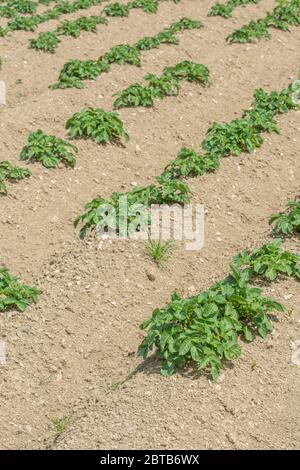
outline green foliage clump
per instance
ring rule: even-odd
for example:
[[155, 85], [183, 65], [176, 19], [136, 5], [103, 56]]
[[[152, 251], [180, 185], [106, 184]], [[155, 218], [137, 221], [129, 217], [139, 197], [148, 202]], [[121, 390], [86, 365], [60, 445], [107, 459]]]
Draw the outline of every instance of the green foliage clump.
[[144, 12], [149, 13], [156, 13], [158, 9], [158, 6], [159, 0], [134, 0], [130, 2], [129, 3], [128, 5], [130, 9], [139, 8], [141, 8]]
[[[93, 230], [100, 227], [105, 232], [112, 228], [118, 232], [126, 230], [126, 236], [128, 233], [128, 228], [138, 213], [142, 210], [148, 209], [153, 204], [169, 204], [173, 203], [182, 204], [188, 204], [190, 201], [190, 191], [188, 187], [184, 182], [177, 180], [168, 180], [157, 176], [155, 184], [143, 187], [137, 187], [127, 193], [120, 193], [114, 192], [108, 201], [100, 197], [94, 199], [86, 204], [84, 208], [85, 212], [77, 217], [74, 223], [76, 228], [79, 224], [84, 224], [80, 230], [80, 239], [84, 238], [88, 230]], [[120, 214], [120, 209], [124, 196], [128, 207], [127, 218], [125, 221]], [[107, 217], [107, 212], [110, 207], [113, 211], [113, 218]], [[144, 214], [147, 224], [150, 220], [148, 213]]]
[[26, 17], [18, 16], [8, 23], [8, 28], [12, 31], [19, 30], [30, 31], [34, 31], [37, 27], [42, 21], [42, 17], [39, 15], [34, 15], [36, 16]]
[[231, 274], [227, 279], [214, 285], [207, 291], [186, 299], [181, 298], [177, 293], [173, 294], [171, 303], [161, 309], [155, 309], [151, 317], [141, 324], [142, 330], [147, 330], [147, 334], [138, 349], [138, 354], [145, 359], [155, 347], [155, 356], [162, 361], [161, 373], [166, 376], [173, 374], [176, 370], [186, 367], [193, 367], [210, 372], [214, 380], [218, 378], [223, 361], [230, 362], [241, 354], [241, 349], [238, 339], [241, 334], [248, 341], [252, 341], [255, 332], [264, 338], [272, 329], [272, 324], [268, 314], [274, 311], [283, 312], [283, 306], [271, 298], [265, 297], [260, 289], [249, 286], [246, 275], [233, 267]]
[[160, 77], [153, 74], [148, 74], [143, 78], [148, 81], [148, 86], [142, 86], [138, 84], [134, 84], [125, 89], [115, 94], [117, 97], [113, 105], [115, 109], [131, 106], [141, 106], [148, 107], [153, 106], [155, 99], [178, 94], [180, 90], [180, 81], [185, 80], [202, 84], [203, 86], [207, 86], [209, 82], [209, 72], [206, 66], [189, 61], [183, 61], [172, 67], [166, 67]]
[[130, 86], [124, 90], [115, 94], [116, 98], [113, 105], [114, 109], [118, 109], [124, 107], [136, 107], [140, 106], [149, 107], [153, 106], [154, 102], [154, 98], [152, 90], [137, 83]]
[[269, 222], [272, 224], [275, 222], [274, 232], [278, 234], [287, 235], [300, 234], [300, 200], [295, 199], [288, 202], [286, 210], [283, 212], [277, 213], [272, 215]]
[[176, 158], [169, 163], [163, 171], [162, 176], [167, 179], [173, 179], [190, 176], [191, 177], [201, 176], [205, 173], [214, 171], [220, 167], [220, 159], [217, 155], [213, 154], [207, 154], [201, 155], [192, 149], [186, 147], [182, 147], [178, 154]]
[[31, 172], [29, 170], [16, 166], [12, 164], [8, 161], [0, 161], [0, 193], [7, 194], [7, 188], [6, 183], [7, 181], [11, 182], [15, 182], [21, 179], [31, 176]]
[[208, 16], [221, 16], [225, 18], [228, 18], [232, 16], [232, 13], [235, 8], [239, 6], [244, 6], [248, 4], [256, 4], [261, 0], [229, 0], [224, 4], [216, 3], [216, 4], [212, 6], [211, 10], [209, 11]]
[[241, 155], [242, 152], [252, 153], [257, 148], [261, 146], [263, 142], [263, 138], [258, 133], [248, 120], [244, 119], [236, 119], [228, 124], [218, 123], [214, 123], [208, 130], [202, 145], [203, 150], [208, 153], [215, 154], [220, 157], [225, 157], [231, 155]]
[[109, 52], [105, 53], [98, 61], [110, 64], [115, 63], [119, 65], [123, 65], [128, 64], [138, 66], [140, 66], [140, 51], [134, 46], [126, 44], [121, 44], [111, 48]]
[[66, 122], [66, 127], [69, 131], [69, 136], [72, 138], [90, 138], [97, 143], [119, 143], [122, 137], [127, 142], [129, 138], [128, 134], [124, 131], [123, 123], [118, 114], [113, 112], [107, 112], [100, 108], [96, 109], [88, 108], [76, 113]]
[[236, 268], [242, 270], [250, 280], [252, 277], [259, 276], [269, 281], [273, 281], [277, 279], [279, 275], [284, 275], [300, 279], [300, 256], [287, 251], [283, 250], [282, 245], [282, 239], [275, 239], [270, 242], [255, 250], [251, 253], [244, 251], [240, 253], [234, 258], [233, 262]]
[[74, 167], [76, 162], [74, 155], [78, 150], [75, 146], [64, 140], [55, 136], [44, 134], [42, 130], [37, 130], [29, 134], [28, 143], [25, 145], [20, 154], [20, 160], [38, 161], [47, 168], [54, 168], [58, 166], [61, 161], [64, 165]]
[[116, 2], [108, 5], [103, 9], [103, 13], [107, 16], [116, 17], [125, 17], [129, 16], [129, 12], [130, 8], [129, 5], [118, 3], [120, 2]]
[[7, 8], [11, 8], [16, 11], [15, 12], [23, 14], [32, 14], [36, 12], [37, 8], [37, 3], [30, 0], [12, 0], [7, 3]]
[[49, 52], [54, 53], [57, 47], [60, 42], [60, 40], [56, 35], [55, 33], [49, 32], [43, 32], [39, 34], [37, 38], [34, 38], [30, 40], [29, 44], [29, 48], [32, 48], [45, 51], [45, 52]]
[[57, 35], [58, 34], [75, 37], [79, 37], [82, 31], [88, 31], [97, 32], [97, 24], [108, 24], [107, 19], [101, 16], [96, 16], [84, 17], [82, 16], [75, 20], [65, 20], [60, 24], [56, 30]]
[[8, 270], [4, 267], [0, 267], [0, 312], [4, 312], [5, 310], [14, 308], [22, 312], [25, 311], [28, 306], [33, 303], [37, 303], [39, 298], [40, 293], [39, 289], [20, 283], [17, 277], [11, 275]]

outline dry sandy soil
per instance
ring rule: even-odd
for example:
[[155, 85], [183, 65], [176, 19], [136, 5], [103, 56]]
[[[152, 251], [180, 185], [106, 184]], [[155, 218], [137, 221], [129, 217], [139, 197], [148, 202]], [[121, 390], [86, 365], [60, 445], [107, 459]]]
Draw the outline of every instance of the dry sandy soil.
[[[300, 304], [299, 283], [284, 280], [264, 289], [287, 306], [287, 312], [279, 316], [272, 334], [266, 339], [243, 345], [242, 355], [231, 368], [225, 368], [218, 382], [210, 382], [204, 375], [177, 374], [168, 379], [160, 377], [158, 364], [151, 359], [144, 363], [134, 355], [142, 338], [139, 325], [156, 307], [165, 305], [174, 289], [187, 296], [204, 289], [227, 274], [232, 256], [242, 249], [253, 248], [269, 238], [268, 219], [272, 213], [283, 209], [287, 200], [299, 194], [300, 164], [300, 112], [290, 112], [277, 119], [282, 133], [266, 135], [263, 146], [252, 155], [225, 159], [218, 172], [189, 180], [194, 202], [205, 203], [205, 247], [200, 252], [187, 252], [179, 244], [163, 270], [146, 257], [142, 242], [117, 241], [100, 248], [95, 237], [80, 241], [72, 223], [84, 204], [98, 194], [107, 197], [114, 191], [128, 190], [135, 184], [148, 184], [176, 154], [182, 145], [198, 148], [208, 127], [215, 121], [230, 121], [251, 105], [254, 89], [279, 90], [296, 79], [300, 60], [300, 30], [294, 27], [289, 34], [275, 30], [270, 41], [244, 45], [226, 45], [225, 38], [234, 29], [270, 10], [275, 2], [262, 0], [259, 4], [236, 9], [231, 19], [208, 18], [207, 13], [215, 0], [183, 0], [178, 4], [163, 2], [155, 16], [132, 10], [129, 17], [111, 19], [108, 27], [100, 26], [97, 34], [83, 33], [79, 39], [65, 38], [54, 55], [28, 50], [28, 40], [38, 33], [17, 32], [0, 40], [1, 78], [7, 85], [7, 105], [0, 108], [0, 158], [16, 162], [30, 131], [38, 129], [66, 138], [65, 122], [75, 112], [87, 106], [111, 109], [114, 92], [139, 80], [148, 72], [160, 73], [164, 67], [188, 58], [209, 66], [213, 84], [208, 90], [186, 82], [179, 96], [162, 100], [152, 109], [121, 109], [120, 114], [131, 139], [124, 148], [98, 146], [90, 141], [78, 141], [79, 152], [76, 168], [47, 170], [38, 164], [31, 165], [33, 177], [10, 187], [9, 195], [0, 199], [0, 261], [25, 282], [42, 288], [40, 302], [21, 315], [15, 311], [0, 315], [0, 337], [7, 345], [7, 363], [0, 367], [1, 428], [0, 447], [4, 449], [87, 448], [99, 449], [164, 448], [205, 449], [300, 448], [300, 369], [291, 363], [291, 342], [300, 339]], [[69, 59], [96, 58], [114, 45], [124, 42], [132, 43], [146, 35], [154, 34], [184, 16], [202, 20], [205, 28], [179, 33], [180, 45], [163, 47], [143, 53], [142, 68], [116, 66], [93, 82], [86, 82], [86, 89], [49, 90], [48, 85], [55, 82], [62, 65]], [[58, 437], [54, 437], [49, 426], [54, 417], [70, 417], [69, 427]], [[66, 18], [99, 13], [99, 6]], [[39, 32], [54, 28], [56, 22], [41, 25]]]

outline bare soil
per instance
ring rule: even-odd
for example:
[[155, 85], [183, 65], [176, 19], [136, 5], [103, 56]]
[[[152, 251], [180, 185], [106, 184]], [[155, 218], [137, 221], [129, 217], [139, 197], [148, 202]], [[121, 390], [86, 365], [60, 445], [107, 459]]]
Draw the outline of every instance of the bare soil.
[[[98, 33], [83, 33], [78, 39], [64, 38], [54, 56], [28, 49], [28, 41], [38, 33], [17, 32], [0, 40], [1, 78], [7, 86], [7, 104], [0, 107], [0, 159], [18, 163], [18, 156], [30, 132], [39, 129], [66, 138], [65, 121], [85, 106], [112, 108], [113, 93], [141, 79], [149, 72], [160, 73], [164, 67], [188, 59], [208, 65], [213, 85], [206, 89], [186, 82], [179, 96], [164, 99], [152, 109], [121, 109], [119, 113], [130, 136], [130, 142], [123, 148], [110, 145], [103, 148], [90, 141], [78, 141], [79, 150], [76, 168], [47, 170], [38, 164], [30, 165], [33, 177], [10, 187], [9, 195], [0, 199], [0, 261], [25, 282], [37, 285], [42, 289], [41, 301], [21, 314], [14, 311], [0, 315], [0, 338], [7, 343], [7, 364], [0, 366], [1, 428], [0, 447], [4, 449], [87, 448], [97, 449], [164, 448], [204, 449], [300, 448], [300, 368], [291, 363], [292, 342], [300, 338], [300, 302], [299, 283], [284, 279], [263, 289], [286, 305], [288, 311], [280, 316], [269, 339], [243, 344], [242, 356], [213, 383], [204, 375], [177, 374], [167, 379], [159, 375], [159, 365], [151, 359], [143, 363], [134, 355], [143, 336], [138, 325], [157, 307], [165, 305], [174, 289], [187, 296], [203, 290], [227, 274], [232, 256], [242, 249], [253, 248], [268, 239], [270, 232], [268, 221], [271, 214], [284, 208], [287, 200], [299, 195], [300, 163], [300, 112], [293, 111], [278, 118], [281, 134], [264, 135], [264, 145], [253, 154], [224, 159], [219, 172], [188, 180], [195, 201], [205, 204], [205, 246], [200, 252], [187, 252], [179, 243], [164, 269], [159, 268], [146, 256], [142, 242], [116, 241], [100, 246], [94, 235], [81, 242], [72, 223], [87, 202], [98, 194], [107, 198], [114, 191], [128, 190], [135, 184], [149, 184], [176, 155], [182, 145], [198, 148], [209, 126], [215, 121], [231, 121], [251, 105], [254, 89], [280, 90], [297, 78], [300, 59], [300, 29], [294, 28], [288, 33], [273, 30], [271, 41], [228, 46], [224, 40], [230, 32], [252, 19], [261, 17], [275, 5], [272, 0], [262, 0], [259, 4], [236, 9], [231, 19], [208, 18], [207, 14], [215, 0], [183, 0], [178, 4], [163, 2], [154, 16], [134, 9], [128, 18], [112, 18], [108, 26], [99, 26]], [[203, 21], [205, 28], [179, 33], [180, 45], [166, 45], [143, 54], [142, 67], [116, 66], [83, 89], [49, 90], [48, 85], [55, 82], [64, 63], [71, 59], [95, 59], [115, 44], [130, 43], [157, 32], [185, 15]], [[70, 425], [58, 438], [50, 430], [51, 419], [70, 416]], [[65, 18], [100, 13], [100, 6]], [[57, 21], [40, 25], [39, 31], [53, 30]], [[289, 244], [299, 252], [299, 240]]]

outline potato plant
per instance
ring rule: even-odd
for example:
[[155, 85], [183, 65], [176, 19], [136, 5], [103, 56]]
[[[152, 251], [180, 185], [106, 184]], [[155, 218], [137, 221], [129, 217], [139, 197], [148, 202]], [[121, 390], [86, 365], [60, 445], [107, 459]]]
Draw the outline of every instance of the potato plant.
[[[104, 8], [103, 13], [108, 16], [117, 17], [125, 17], [129, 16], [130, 10], [133, 9], [142, 9], [146, 13], [156, 13], [158, 9], [159, 1], [161, 0], [134, 0], [129, 2], [126, 4], [115, 2], [110, 4]], [[176, 3], [180, 3], [180, 0], [172, 0]]]
[[42, 130], [37, 130], [29, 134], [28, 143], [25, 145], [20, 154], [20, 160], [37, 161], [47, 168], [55, 168], [61, 163], [74, 168], [76, 161], [74, 154], [78, 152], [77, 147], [62, 139], [52, 135], [45, 135]]
[[172, 67], [166, 67], [160, 77], [153, 74], [147, 74], [144, 78], [148, 83], [147, 87], [138, 84], [134, 84], [125, 89], [115, 94], [117, 97], [113, 105], [115, 109], [131, 106], [132, 107], [142, 106], [146, 107], [153, 106], [155, 99], [178, 94], [181, 88], [180, 81], [185, 80], [201, 84], [204, 86], [208, 86], [209, 82], [209, 72], [206, 66], [189, 61], [183, 61]]
[[248, 4], [255, 4], [259, 3], [260, 0], [228, 0], [227, 2], [223, 4], [219, 3], [214, 4], [208, 14], [208, 16], [221, 16], [225, 18], [228, 18], [232, 16], [232, 13], [236, 7], [240, 6], [244, 6]]
[[164, 170], [161, 177], [168, 179], [177, 179], [181, 177], [185, 177], [189, 176], [193, 177], [202, 176], [204, 173], [217, 170], [220, 166], [220, 159], [218, 155], [213, 154], [201, 155], [192, 149], [186, 147], [182, 147], [178, 154], [176, 158], [169, 163]]
[[29, 44], [29, 48], [31, 48], [48, 52], [54, 53], [57, 47], [60, 42], [60, 40], [56, 35], [55, 33], [49, 32], [43, 32], [39, 34], [37, 38], [34, 38], [30, 40]]
[[255, 250], [251, 253], [244, 251], [235, 256], [233, 262], [236, 267], [246, 273], [249, 279], [259, 276], [268, 281], [272, 281], [277, 280], [278, 276], [283, 275], [300, 279], [300, 256], [282, 249], [282, 239], [275, 239], [270, 242]]
[[[88, 230], [95, 230], [99, 225], [105, 232], [112, 228], [119, 230], [123, 223], [125, 223], [126, 231], [136, 214], [131, 214], [128, 210], [128, 219], [125, 221], [119, 219], [120, 198], [126, 196], [129, 209], [141, 204], [147, 209], [153, 204], [172, 204], [170, 203], [187, 204], [190, 202], [190, 191], [188, 187], [184, 182], [176, 180], [167, 180], [157, 177], [155, 183], [151, 185], [143, 187], [137, 187], [127, 193], [113, 193], [110, 199], [106, 200], [101, 197], [95, 198], [84, 206], [84, 212], [75, 219], [74, 226], [83, 225], [80, 229], [80, 238], [83, 239], [85, 237]], [[115, 226], [115, 220], [112, 221], [113, 226], [110, 226], [106, 216], [101, 211], [102, 207], [106, 208], [108, 205], [116, 210], [117, 226]]]
[[154, 348], [156, 358], [162, 362], [161, 373], [166, 376], [172, 375], [176, 370], [186, 367], [191, 367], [210, 372], [214, 380], [218, 378], [223, 362], [230, 362], [241, 354], [240, 335], [247, 341], [252, 341], [256, 333], [264, 338], [272, 329], [272, 323], [269, 315], [275, 311], [284, 312], [284, 307], [274, 299], [265, 297], [260, 289], [251, 287], [248, 283], [246, 275], [233, 267], [229, 277], [197, 295], [186, 299], [180, 297], [177, 293], [173, 294], [171, 302], [163, 308], [154, 310], [150, 318], [141, 323], [141, 330], [148, 330], [146, 335], [139, 347], [138, 354], [145, 359]]
[[75, 37], [79, 37], [82, 31], [95, 32], [97, 31], [97, 25], [102, 24], [108, 25], [108, 21], [102, 16], [92, 16], [88, 17], [82, 16], [75, 20], [64, 20], [58, 27], [55, 31], [58, 35], [63, 35]]
[[108, 5], [104, 8], [103, 12], [106, 16], [117, 17], [125, 17], [129, 16], [129, 12], [130, 8], [127, 4], [122, 4], [118, 2], [116, 2]]
[[283, 235], [287, 236], [295, 234], [300, 234], [300, 199], [296, 199], [288, 202], [286, 210], [283, 212], [273, 214], [270, 219], [269, 223], [272, 224], [275, 222], [274, 231], [277, 234]]
[[19, 167], [12, 164], [8, 161], [0, 161], [0, 193], [4, 194], [6, 195], [8, 191], [7, 192], [7, 187], [6, 183], [9, 182], [16, 182], [27, 177], [31, 176], [31, 172], [28, 170], [24, 168]]
[[33, 303], [37, 303], [40, 295], [40, 290], [35, 287], [31, 287], [25, 284], [21, 283], [17, 277], [11, 275], [8, 270], [4, 267], [0, 267], [0, 312], [3, 312], [9, 309], [16, 309], [21, 312], [25, 311], [28, 306]]
[[120, 143], [122, 137], [126, 142], [129, 140], [129, 136], [124, 129], [122, 120], [120, 119], [118, 114], [113, 112], [107, 112], [100, 108], [96, 109], [88, 108], [76, 113], [66, 122], [66, 129], [68, 129], [70, 138], [89, 138], [96, 142], [101, 144], [110, 142], [113, 143]]

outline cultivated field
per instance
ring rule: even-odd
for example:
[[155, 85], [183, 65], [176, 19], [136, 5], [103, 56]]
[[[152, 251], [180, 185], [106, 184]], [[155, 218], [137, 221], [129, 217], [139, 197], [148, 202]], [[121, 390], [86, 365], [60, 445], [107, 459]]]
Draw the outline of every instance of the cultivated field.
[[[0, 1], [0, 142], [0, 389], [1, 449], [300, 449], [300, 441], [300, 211], [300, 0], [220, 0], [222, 7], [213, 0], [160, 0], [110, 1], [84, 0], [54, 1]], [[99, 212], [108, 202], [117, 210], [120, 194], [125, 194], [131, 204], [205, 204], [205, 238], [202, 250], [187, 251], [184, 242], [152, 244], [143, 240], [99, 239], [95, 229], [100, 220]]]

